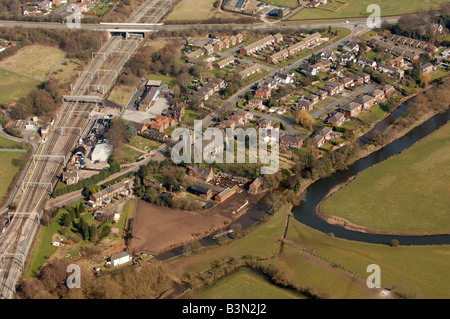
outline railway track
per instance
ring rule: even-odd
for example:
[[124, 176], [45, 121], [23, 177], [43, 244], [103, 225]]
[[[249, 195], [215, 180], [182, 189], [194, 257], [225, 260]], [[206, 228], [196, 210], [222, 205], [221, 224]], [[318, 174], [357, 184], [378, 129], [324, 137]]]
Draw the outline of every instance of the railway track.
[[[39, 219], [42, 211], [56, 181], [56, 176], [60, 174], [73, 148], [82, 134], [86, 129], [90, 121], [85, 115], [90, 108], [92, 104], [76, 102], [64, 102], [46, 142], [43, 146], [37, 158], [33, 158], [34, 162], [31, 172], [22, 184], [22, 194], [16, 210], [10, 217], [8, 226], [0, 237], [0, 297], [10, 299], [14, 296], [16, 284], [24, 270], [26, 259], [34, 239], [39, 229]], [[86, 70], [80, 73], [79, 79], [71, 89], [71, 94], [76, 96], [93, 95], [102, 98], [105, 92], [99, 90], [92, 92], [93, 87], [108, 89], [112, 86], [123, 66], [137, 48], [140, 41], [136, 39], [124, 40], [120, 37], [111, 37], [95, 55]], [[131, 16], [128, 22], [135, 23], [141, 22], [156, 23], [169, 11], [176, 1], [170, 0], [150, 0]], [[107, 61], [111, 62], [108, 69], [102, 69]]]

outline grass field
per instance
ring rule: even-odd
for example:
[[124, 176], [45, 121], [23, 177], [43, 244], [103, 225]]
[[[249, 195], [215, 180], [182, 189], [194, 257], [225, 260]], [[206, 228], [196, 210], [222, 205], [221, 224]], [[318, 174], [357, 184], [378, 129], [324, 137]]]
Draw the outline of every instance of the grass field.
[[40, 82], [31, 78], [14, 73], [5, 70], [0, 68], [0, 104], [8, 104], [28, 95], [32, 90], [37, 88]]
[[210, 18], [221, 17], [229, 19], [237, 18], [241, 18], [241, 15], [232, 14], [228, 14], [219, 12], [218, 9], [214, 8], [214, 4], [215, 0], [183, 0], [174, 10], [168, 17], [166, 21], [169, 22], [175, 23], [178, 21], [195, 21], [208, 19]]
[[450, 123], [446, 125], [400, 154], [359, 173], [354, 181], [347, 185], [323, 202], [320, 208], [321, 212], [327, 216], [334, 215], [344, 218], [353, 223], [366, 227], [371, 230], [390, 233], [417, 234], [448, 233], [450, 228], [450, 217], [448, 210], [450, 199], [448, 192], [450, 185]]
[[295, 7], [299, 6], [298, 0], [263, 0], [262, 2], [273, 5], [281, 7], [297, 8]]
[[18, 73], [29, 76], [35, 79], [44, 81], [51, 69], [65, 54], [64, 52], [54, 47], [42, 45], [31, 45], [23, 48], [13, 55], [0, 61], [0, 67], [11, 70]]
[[50, 75], [50, 78], [54, 78], [54, 79], [58, 80], [59, 83], [66, 83], [70, 81], [72, 77], [77, 75], [81, 67], [81, 62], [75, 59], [70, 59], [66, 58], [56, 67], [55, 67]]
[[264, 277], [246, 268], [242, 268], [222, 278], [213, 284], [212, 286], [202, 290], [193, 296], [194, 299], [299, 299], [304, 297], [290, 290], [276, 286], [267, 281]]
[[19, 142], [17, 142], [2, 136], [0, 136], [0, 150], [1, 148], [8, 149], [28, 149], [29, 147], [30, 146], [26, 146]]
[[11, 183], [18, 172], [22, 168], [14, 164], [15, 161], [20, 159], [26, 156], [25, 152], [9, 152], [2, 151], [4, 152], [0, 152], [0, 163], [2, 164], [0, 168], [0, 182], [1, 180], [0, 189], [0, 202], [2, 202], [7, 194]]
[[[319, 8], [307, 8], [301, 11], [293, 17], [290, 20], [311, 19], [338, 18], [355, 17], [368, 17], [372, 12], [366, 12], [369, 5], [375, 3], [371, 0], [341, 0], [344, 2], [348, 2], [349, 4], [336, 12], [324, 10]], [[448, 0], [435, 0], [431, 1], [427, 0], [409, 0], [407, 5], [403, 5], [400, 1], [380, 0], [376, 2], [380, 7], [382, 16], [391, 15], [396, 15], [408, 13], [413, 13], [419, 10], [424, 10], [438, 7], [442, 3]]]
[[[450, 266], [450, 245], [408, 247], [404, 246], [394, 248], [386, 245], [377, 245], [361, 243], [338, 239], [314, 230], [290, 218], [285, 247], [279, 255], [280, 240], [284, 231], [288, 210], [282, 208], [270, 220], [260, 226], [244, 238], [205, 252], [173, 260], [167, 265], [174, 276], [181, 276], [186, 272], [196, 274], [210, 269], [213, 261], [231, 256], [238, 258], [244, 255], [259, 256], [269, 258], [262, 262], [282, 266], [291, 281], [303, 287], [308, 287], [316, 294], [324, 298], [380, 298], [380, 290], [367, 289], [366, 282], [368, 276], [367, 265], [378, 264], [381, 270], [381, 286], [408, 298], [450, 298], [450, 279], [447, 275], [447, 270]], [[220, 296], [216, 290], [198, 290], [202, 298], [227, 297], [226, 295]], [[258, 283], [251, 280], [247, 282], [241, 281], [246, 290], [254, 288], [253, 294], [257, 296]], [[234, 282], [232, 278], [223, 277], [222, 288], [229, 290], [231, 286], [226, 280]], [[220, 279], [217, 287], [221, 287]]]
[[173, 77], [161, 75], [156, 74], [152, 74], [146, 77], [148, 78], [146, 79], [151, 80], [159, 80], [163, 82], [165, 84], [169, 84], [167, 85], [172, 86], [176, 85], [177, 82], [175, 78]]

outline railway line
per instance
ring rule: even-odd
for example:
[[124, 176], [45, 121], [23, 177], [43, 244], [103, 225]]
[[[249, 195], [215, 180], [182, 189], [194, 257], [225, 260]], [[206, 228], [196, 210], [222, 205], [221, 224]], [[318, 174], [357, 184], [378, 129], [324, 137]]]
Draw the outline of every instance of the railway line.
[[[23, 274], [27, 257], [39, 228], [41, 214], [57, 180], [56, 176], [60, 174], [73, 148], [88, 126], [90, 119], [86, 115], [93, 105], [82, 99], [87, 95], [97, 97], [100, 101], [106, 92], [113, 84], [123, 66], [137, 48], [142, 39], [134, 38], [124, 40], [122, 37], [112, 37], [102, 47], [99, 52], [94, 54], [91, 62], [85, 71], [80, 72], [79, 80], [71, 88], [71, 96], [75, 96], [75, 101], [64, 102], [46, 142], [42, 145], [39, 154], [33, 158], [32, 172], [22, 181], [20, 199], [15, 211], [8, 213], [9, 223], [0, 238], [0, 298], [13, 299], [17, 282]], [[144, 4], [130, 18], [128, 22], [134, 23], [143, 22], [158, 22], [170, 9], [174, 2], [173, 0], [150, 0]]]

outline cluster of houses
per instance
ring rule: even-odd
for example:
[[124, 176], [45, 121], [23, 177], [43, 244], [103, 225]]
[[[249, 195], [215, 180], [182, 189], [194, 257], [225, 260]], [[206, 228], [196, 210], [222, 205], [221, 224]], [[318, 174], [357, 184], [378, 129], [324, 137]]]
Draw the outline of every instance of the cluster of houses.
[[320, 41], [321, 37], [320, 33], [317, 32], [310, 35], [308, 35], [302, 40], [298, 42], [293, 44], [288, 47], [277, 52], [267, 57], [266, 61], [269, 63], [275, 64], [281, 61], [290, 56], [292, 56]]
[[178, 103], [170, 106], [162, 115], [156, 115], [154, 118], [146, 120], [142, 122], [136, 122], [130, 121], [135, 126], [138, 133], [159, 141], [164, 141], [168, 140], [169, 136], [165, 132], [168, 128], [173, 127], [180, 123], [185, 113], [186, 107], [184, 103]]
[[96, 207], [103, 206], [107, 204], [111, 203], [112, 199], [113, 198], [119, 195], [127, 196], [129, 193], [128, 184], [124, 182], [118, 182], [96, 193], [90, 195], [87, 204], [92, 207]]
[[223, 79], [215, 78], [211, 78], [203, 86], [199, 87], [197, 91], [193, 94], [195, 98], [198, 98], [199, 100], [206, 101], [215, 93], [222, 89], [226, 88], [226, 83]]
[[215, 39], [203, 46], [203, 47], [191, 52], [184, 53], [183, 58], [190, 63], [202, 66], [208, 69], [211, 69], [213, 65], [212, 62], [205, 60], [199, 58], [205, 56], [209, 56], [215, 52], [219, 52], [223, 50], [223, 49], [227, 49], [238, 44], [242, 42], [244, 38], [242, 34], [238, 32], [238, 34], [232, 36], [226, 37], [219, 39]]
[[385, 99], [395, 93], [395, 88], [391, 85], [387, 84], [383, 86], [374, 90], [370, 94], [366, 94], [357, 98], [353, 101], [346, 104], [340, 108], [340, 112], [344, 114], [345, 116], [354, 117], [360, 114], [364, 110], [370, 109], [374, 104], [383, 102]]
[[408, 46], [413, 48], [417, 48], [431, 53], [436, 51], [439, 49], [433, 44], [428, 42], [417, 40], [403, 36], [393, 34], [385, 35], [386, 39], [387, 39], [395, 43]]
[[370, 82], [370, 75], [363, 72], [357, 72], [355, 75], [343, 77], [339, 81], [327, 82], [325, 84], [322, 88], [313, 91], [308, 94], [303, 96], [297, 101], [296, 106], [299, 110], [311, 111], [316, 103], [327, 98], [328, 96], [332, 96], [343, 92], [345, 88], [349, 88], [362, 85]]

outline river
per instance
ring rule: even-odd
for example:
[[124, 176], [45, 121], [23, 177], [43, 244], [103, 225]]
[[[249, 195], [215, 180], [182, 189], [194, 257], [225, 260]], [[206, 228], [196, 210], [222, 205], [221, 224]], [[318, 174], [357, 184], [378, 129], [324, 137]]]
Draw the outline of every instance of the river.
[[421, 236], [389, 235], [374, 234], [361, 232], [350, 230], [338, 225], [328, 223], [317, 215], [316, 210], [317, 206], [329, 193], [332, 189], [354, 177], [358, 173], [394, 155], [398, 154], [445, 124], [450, 120], [450, 109], [447, 112], [436, 115], [419, 126], [415, 128], [405, 135], [366, 157], [357, 161], [347, 169], [342, 171], [337, 171], [330, 176], [319, 180], [308, 187], [304, 193], [304, 197], [299, 206], [295, 206], [292, 211], [296, 220], [307, 226], [325, 233], [333, 233], [334, 237], [355, 241], [378, 244], [390, 244], [392, 239], [398, 240], [401, 245], [427, 245], [450, 244], [450, 235], [425, 235]]

